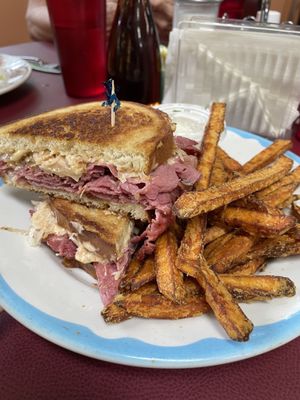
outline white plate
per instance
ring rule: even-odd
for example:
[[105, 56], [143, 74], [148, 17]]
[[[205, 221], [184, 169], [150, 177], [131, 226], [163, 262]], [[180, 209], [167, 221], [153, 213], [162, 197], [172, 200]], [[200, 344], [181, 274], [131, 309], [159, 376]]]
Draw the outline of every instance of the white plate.
[[[294, 297], [277, 299], [263, 303], [245, 304], [241, 305], [245, 313], [253, 322], [255, 327], [247, 343], [239, 343], [229, 340], [213, 316], [209, 315], [176, 321], [132, 319], [116, 325], [106, 325], [99, 314], [101, 306], [97, 290], [85, 276], [63, 268], [57, 258], [45, 247], [32, 248], [28, 245], [24, 236], [15, 233], [0, 231], [0, 303], [6, 311], [28, 328], [51, 341], [76, 352], [98, 359], [141, 367], [182, 368], [200, 367], [221, 364], [252, 357], [275, 348], [297, 337], [300, 332], [300, 300], [299, 296], [300, 278], [299, 257], [291, 257], [270, 262], [265, 273], [290, 277], [296, 284], [298, 291]], [[0, 189], [0, 226], [9, 226], [24, 229], [29, 225], [30, 194], [3, 186]], [[269, 141], [244, 132], [229, 129], [221, 146], [239, 161], [244, 162], [268, 144]], [[300, 158], [289, 152], [290, 157], [299, 163]]]
[[0, 95], [8, 92], [16, 88], [26, 81], [30, 75], [32, 70], [30, 64], [24, 60], [18, 57], [4, 54], [0, 54]]

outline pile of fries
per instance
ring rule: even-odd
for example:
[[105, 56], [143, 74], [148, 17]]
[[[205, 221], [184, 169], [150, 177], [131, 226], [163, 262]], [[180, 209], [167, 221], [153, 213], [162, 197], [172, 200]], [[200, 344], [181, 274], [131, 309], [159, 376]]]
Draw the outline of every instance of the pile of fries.
[[176, 221], [167, 231], [158, 238], [154, 257], [150, 257], [141, 263], [135, 257], [131, 262], [128, 270], [121, 283], [120, 292], [111, 304], [101, 312], [106, 322], [119, 322], [132, 317], [174, 319], [199, 316], [211, 312], [217, 319], [231, 339], [239, 341], [247, 341], [254, 326], [241, 309], [238, 302], [262, 301], [283, 296], [293, 296], [295, 292], [295, 285], [289, 278], [269, 275], [254, 275], [264, 269], [268, 260], [272, 258], [300, 254], [300, 211], [294, 202], [298, 197], [293, 194], [300, 181], [300, 166], [292, 170], [293, 161], [282, 154], [291, 148], [291, 142], [287, 140], [277, 140], [242, 166], [218, 146], [220, 135], [224, 129], [225, 103], [214, 103], [211, 110], [210, 118], [205, 131], [198, 166], [201, 175], [193, 191], [184, 193], [175, 203], [174, 210]]

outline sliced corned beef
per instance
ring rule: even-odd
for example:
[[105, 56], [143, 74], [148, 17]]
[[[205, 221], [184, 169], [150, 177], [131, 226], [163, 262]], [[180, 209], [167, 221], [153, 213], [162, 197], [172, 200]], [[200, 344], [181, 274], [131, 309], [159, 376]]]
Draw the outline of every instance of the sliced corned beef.
[[[111, 302], [117, 293], [120, 280], [129, 262], [133, 250], [130, 248], [125, 251], [123, 256], [116, 262], [98, 263], [92, 263], [95, 269], [101, 299], [104, 305], [105, 306]], [[70, 260], [75, 259], [77, 247], [75, 243], [71, 240], [67, 234], [61, 235], [51, 234], [46, 239], [46, 243], [57, 255]]]
[[64, 258], [70, 259], [74, 259], [76, 253], [77, 247], [69, 238], [67, 234], [63, 235], [50, 234], [46, 239], [46, 242], [49, 247], [58, 255]]
[[3, 160], [0, 160], [0, 176], [1, 174], [1, 173], [5, 173], [7, 171], [8, 167], [7, 163]]
[[178, 147], [185, 152], [190, 155], [199, 155], [200, 153], [200, 149], [199, 142], [193, 140], [182, 136], [176, 136], [175, 138], [175, 142]]

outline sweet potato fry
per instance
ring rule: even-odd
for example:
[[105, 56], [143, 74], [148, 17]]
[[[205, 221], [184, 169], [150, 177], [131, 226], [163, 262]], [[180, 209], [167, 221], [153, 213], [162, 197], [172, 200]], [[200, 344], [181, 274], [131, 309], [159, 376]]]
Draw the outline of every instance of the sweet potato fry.
[[[289, 232], [286, 234], [273, 238], [269, 238], [261, 240], [256, 244], [252, 248], [246, 255], [239, 260], [241, 264], [256, 259], [260, 257], [272, 258], [281, 257], [287, 257], [293, 255], [300, 254], [300, 241], [298, 236], [298, 238], [295, 236], [300, 234], [296, 229], [295, 233]], [[236, 264], [232, 263], [233, 268]]]
[[166, 231], [156, 240], [155, 261], [155, 267], [156, 279], [159, 290], [165, 297], [176, 303], [183, 303], [185, 299], [186, 294], [184, 286], [182, 273], [176, 268], [175, 264], [177, 252], [177, 243], [175, 235], [170, 231]]
[[198, 295], [194, 296], [188, 296], [184, 304], [175, 303], [158, 292], [148, 293], [141, 293], [137, 291], [130, 293], [122, 294], [117, 297], [115, 301], [117, 306], [124, 308], [124, 309], [128, 315], [145, 318], [170, 319], [178, 319], [199, 316], [210, 311], [210, 309], [203, 296]]
[[217, 145], [219, 140], [220, 135], [224, 129], [225, 110], [226, 108], [224, 103], [213, 103], [211, 109], [209, 120], [207, 124], [202, 142], [201, 149], [201, 156], [197, 167], [201, 174], [201, 175], [195, 186], [196, 190], [206, 189], [209, 185], [212, 171], [215, 160], [216, 154]]
[[280, 209], [290, 208], [292, 204], [295, 200], [295, 195], [291, 195], [290, 197], [286, 199], [283, 203], [279, 204], [278, 207]]
[[130, 262], [124, 275], [122, 278], [119, 286], [121, 290], [123, 289], [128, 290], [130, 289], [132, 280], [133, 278], [138, 272], [141, 268], [142, 266], [141, 261], [140, 261], [135, 257], [133, 257]]
[[206, 212], [211, 211], [266, 187], [283, 177], [290, 169], [293, 163], [291, 159], [281, 156], [270, 166], [264, 168], [247, 175], [232, 180], [218, 187], [211, 187], [203, 191], [187, 192], [181, 195], [174, 204], [174, 211], [179, 218], [191, 218], [195, 216]]
[[[215, 161], [217, 145], [221, 134], [224, 128], [225, 106], [223, 103], [213, 103], [209, 120], [205, 130], [201, 148], [201, 157], [198, 164], [198, 170], [201, 171], [201, 175], [195, 186], [197, 190], [205, 189], [209, 186], [213, 167]], [[180, 264], [192, 264], [195, 269], [198, 265], [198, 258], [200, 253], [201, 255], [204, 245], [204, 234], [206, 226], [206, 217], [196, 217], [189, 220], [186, 227], [178, 252], [176, 263], [177, 268], [180, 269]]]
[[106, 323], [119, 323], [126, 320], [130, 318], [130, 316], [126, 311], [125, 309], [121, 307], [114, 303], [112, 303], [108, 305], [102, 310], [101, 314], [103, 318]]
[[142, 286], [154, 280], [156, 275], [155, 272], [155, 263], [154, 259], [149, 257], [144, 262], [142, 266], [139, 270], [132, 278], [130, 287], [132, 291], [139, 289]]
[[204, 291], [202, 287], [201, 287], [199, 283], [195, 278], [191, 277], [185, 277], [184, 282], [187, 294], [187, 296], [193, 296], [200, 295], [204, 295]]
[[227, 152], [226, 152], [220, 147], [218, 147], [217, 150], [217, 156], [222, 162], [225, 169], [229, 173], [239, 173], [240, 169], [241, 171], [242, 166], [239, 162], [230, 157]]
[[211, 187], [212, 186], [218, 186], [222, 184], [228, 180], [229, 175], [226, 171], [223, 164], [221, 159], [217, 157], [216, 157], [212, 170], [210, 182]]
[[199, 268], [199, 264], [198, 262], [199, 256], [202, 252], [204, 243], [203, 238], [203, 234], [205, 230], [206, 218], [202, 218], [197, 216], [189, 220], [186, 227], [183, 238], [180, 245], [177, 255], [175, 264], [177, 269], [182, 270], [182, 266], [187, 264], [193, 266], [193, 268]]
[[257, 258], [249, 261], [243, 264], [240, 264], [234, 267], [229, 269], [228, 273], [232, 275], [252, 275], [256, 273], [256, 272], [260, 272], [264, 269], [266, 265], [266, 261], [264, 257], [259, 257]]
[[272, 298], [285, 296], [290, 297], [295, 295], [295, 286], [289, 278], [277, 276], [262, 276], [264, 275], [256, 276], [237, 276], [235, 275], [225, 274], [223, 275], [219, 275], [219, 277], [229, 291], [237, 301], [255, 301], [268, 300]]
[[205, 291], [205, 299], [212, 309], [214, 314], [231, 339], [239, 341], [247, 341], [253, 328], [253, 324], [245, 315], [239, 306], [235, 301], [224, 285], [218, 277], [208, 266], [204, 257], [201, 257], [200, 264], [201, 262], [201, 272], [196, 278]]
[[300, 220], [300, 205], [295, 202], [293, 202], [292, 205], [292, 211], [294, 216], [295, 214], [295, 218], [296, 216], [298, 223]]
[[244, 174], [248, 174], [259, 169], [264, 167], [272, 162], [281, 155], [292, 147], [292, 142], [289, 140], [285, 140], [277, 139], [272, 144], [260, 152], [243, 165], [241, 171]]
[[293, 183], [286, 185], [279, 188], [273, 192], [263, 198], [264, 203], [269, 206], [275, 207], [282, 208], [286, 205], [290, 205], [293, 200], [293, 193], [296, 188], [297, 184]]
[[214, 252], [219, 252], [221, 248], [222, 248], [227, 245], [225, 244], [229, 241], [234, 237], [236, 233], [232, 231], [223, 235], [206, 245], [204, 251], [204, 255], [206, 259], [216, 253]]
[[232, 207], [228, 206], [222, 211], [221, 216], [222, 221], [231, 226], [236, 228], [240, 228], [245, 231], [251, 234], [263, 237], [273, 237], [282, 234], [296, 225], [296, 219], [292, 216], [287, 216], [282, 213], [275, 215], [264, 212], [237, 207]]
[[[240, 207], [245, 209], [254, 210], [270, 214], [271, 215], [281, 215], [281, 211], [271, 205], [267, 205], [263, 198], [261, 199], [257, 198], [256, 193], [253, 193], [241, 199], [231, 203], [230, 206]], [[220, 218], [219, 215], [218, 218]]]
[[232, 235], [230, 239], [223, 244], [223, 246], [219, 246], [212, 252], [206, 258], [207, 262], [215, 272], [219, 273], [223, 273], [230, 269], [231, 265], [239, 263], [239, 260], [247, 254], [253, 246], [256, 239], [252, 236], [239, 233], [241, 234]]
[[269, 186], [264, 189], [261, 190], [256, 193], [256, 197], [260, 198], [264, 198], [269, 195], [273, 192], [277, 191], [280, 188], [290, 184], [295, 184], [295, 188], [299, 183], [300, 185], [300, 166], [298, 166], [290, 173], [278, 181]]
[[214, 241], [228, 232], [229, 229], [226, 226], [222, 226], [214, 225], [206, 229], [204, 239], [204, 244], [206, 245]]

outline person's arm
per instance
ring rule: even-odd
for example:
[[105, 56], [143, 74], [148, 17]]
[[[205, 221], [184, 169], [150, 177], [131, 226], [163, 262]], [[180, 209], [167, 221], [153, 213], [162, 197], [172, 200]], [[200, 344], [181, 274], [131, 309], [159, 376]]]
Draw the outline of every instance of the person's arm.
[[169, 34], [172, 28], [173, 19], [173, 15], [174, 1], [172, 0], [150, 0], [151, 5], [152, 7], [153, 15], [158, 31], [160, 38], [161, 43], [167, 45], [169, 38]]
[[[53, 40], [53, 35], [51, 28], [50, 21], [46, 4], [46, 0], [29, 0], [28, 3], [26, 15], [27, 24], [29, 33], [34, 40]], [[160, 39], [163, 44], [167, 44], [169, 33], [172, 27], [173, 9], [173, 0], [150, 0], [152, 7], [154, 19], [157, 25]], [[117, 5], [117, 0], [107, 0], [107, 34], [109, 35]]]
[[46, 0], [29, 0], [27, 5], [26, 18], [27, 23], [28, 31], [33, 40], [44, 40], [49, 41], [53, 40], [53, 35], [50, 22], [48, 11], [46, 4]]

